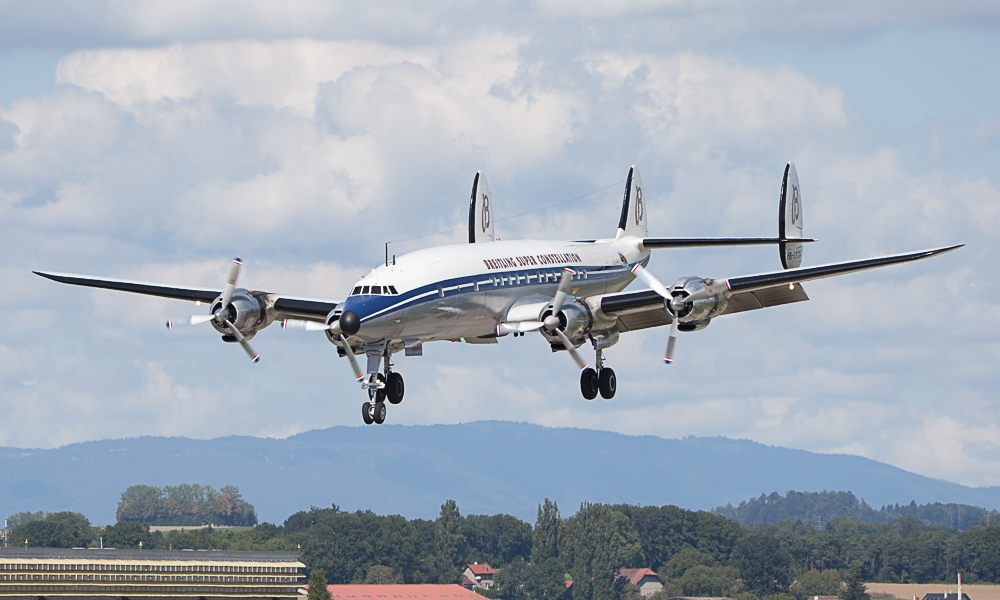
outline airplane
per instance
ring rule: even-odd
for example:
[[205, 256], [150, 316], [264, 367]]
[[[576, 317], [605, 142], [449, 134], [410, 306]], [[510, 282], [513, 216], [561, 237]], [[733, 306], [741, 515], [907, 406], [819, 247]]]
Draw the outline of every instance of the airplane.
[[[716, 317], [808, 300], [803, 282], [927, 258], [958, 249], [962, 244], [915, 252], [802, 268], [803, 245], [816, 240], [804, 237], [801, 191], [795, 167], [790, 161], [785, 167], [778, 201], [778, 237], [736, 238], [668, 238], [647, 236], [647, 209], [642, 182], [635, 164], [628, 171], [618, 226], [614, 238], [568, 241], [534, 240], [499, 241], [495, 236], [492, 197], [482, 170], [475, 173], [469, 207], [468, 243], [429, 247], [388, 260], [360, 279], [342, 300], [311, 299], [237, 287], [242, 259], [235, 258], [223, 290], [187, 287], [39, 271], [33, 273], [58, 282], [205, 303], [209, 313], [190, 317], [188, 324], [210, 323], [226, 342], [239, 343], [255, 364], [260, 358], [248, 341], [271, 323], [324, 332], [341, 357], [346, 357], [361, 387], [370, 397], [361, 405], [364, 424], [382, 424], [386, 418], [386, 402], [400, 404], [406, 391], [402, 375], [393, 369], [392, 355], [422, 356], [424, 342], [447, 340], [478, 344], [495, 344], [502, 337], [538, 332], [553, 352], [566, 351], [580, 368], [580, 389], [584, 399], [614, 398], [617, 388], [615, 372], [604, 364], [604, 351], [616, 344], [622, 333], [670, 324], [664, 362], [673, 362], [677, 333], [702, 330]], [[776, 244], [783, 270], [725, 278], [681, 277], [668, 288], [646, 270], [653, 250], [677, 248]], [[579, 349], [587, 343], [594, 354], [593, 364], [586, 362]], [[649, 289], [623, 291], [637, 278]], [[365, 356], [366, 370], [358, 365], [357, 354]]]

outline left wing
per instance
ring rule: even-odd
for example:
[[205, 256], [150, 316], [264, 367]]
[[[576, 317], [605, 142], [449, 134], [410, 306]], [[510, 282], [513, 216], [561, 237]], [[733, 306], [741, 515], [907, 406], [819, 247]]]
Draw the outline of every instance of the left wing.
[[[717, 281], [724, 284], [723, 292], [729, 301], [723, 315], [809, 300], [800, 282], [829, 277], [923, 259], [952, 251], [965, 245], [961, 244], [948, 247], [876, 258], [851, 261], [737, 277]], [[623, 292], [588, 298], [594, 308], [598, 308], [606, 317], [617, 317], [620, 330], [627, 331], [665, 325], [672, 323], [672, 315], [666, 308], [664, 297], [652, 289], [633, 292]]]
[[[58, 282], [73, 285], [120, 291], [173, 299], [209, 303], [220, 297], [224, 291], [194, 287], [184, 287], [128, 280], [37, 271], [32, 271], [37, 275]], [[332, 300], [302, 298], [265, 292], [251, 292], [252, 295], [264, 297], [273, 307], [277, 314], [276, 319], [292, 318], [318, 321], [323, 322], [330, 311], [334, 310], [339, 302]]]

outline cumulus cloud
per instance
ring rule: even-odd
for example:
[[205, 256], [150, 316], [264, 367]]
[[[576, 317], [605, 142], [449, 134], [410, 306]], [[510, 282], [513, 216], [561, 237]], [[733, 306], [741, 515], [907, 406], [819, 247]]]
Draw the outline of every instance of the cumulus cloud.
[[[858, 453], [930, 475], [973, 484], [996, 484], [996, 378], [998, 306], [992, 272], [1000, 197], [995, 180], [939, 160], [918, 166], [890, 135], [881, 139], [852, 113], [844, 91], [787, 65], [749, 62], [684, 43], [690, 32], [667, 44], [637, 43], [633, 33], [612, 41], [613, 25], [641, 19], [659, 33], [691, 23], [720, 36], [765, 35], [767, 15], [792, 13], [778, 25], [803, 32], [911, 26], [940, 17], [940, 6], [922, 5], [902, 16], [880, 6], [854, 17], [827, 22], [824, 6], [791, 11], [782, 3], [765, 3], [751, 20], [740, 6], [716, 3], [651, 3], [616, 6], [581, 5], [572, 16], [596, 30], [594, 43], [553, 46], [571, 32], [479, 25], [459, 34], [418, 14], [410, 25], [384, 35], [365, 35], [364, 20], [395, 9], [388, 4], [358, 10], [361, 23], [352, 37], [314, 32], [342, 15], [341, 8], [306, 4], [278, 14], [266, 4], [246, 3], [228, 30], [212, 33], [205, 27], [226, 4], [138, 4], [131, 13], [103, 4], [109, 25], [91, 25], [97, 39], [60, 60], [52, 89], [0, 108], [0, 228], [9, 250], [0, 272], [16, 294], [4, 296], [0, 372], [3, 445], [43, 446], [140, 433], [205, 437], [226, 434], [281, 435], [334, 424], [356, 424], [362, 398], [345, 363], [321, 334], [264, 330], [253, 341], [265, 359], [257, 366], [210, 328], [167, 333], [162, 321], [198, 312], [191, 304], [60, 286], [27, 273], [37, 268], [209, 287], [221, 286], [230, 256], [245, 258], [245, 286], [302, 296], [341, 298], [357, 278], [382, 260], [383, 242], [456, 229], [460, 231], [392, 245], [393, 253], [461, 239], [472, 174], [485, 168], [501, 218], [607, 188], [604, 192], [497, 226], [503, 237], [581, 238], [612, 235], [620, 203], [619, 179], [637, 162], [647, 187], [652, 233], [666, 235], [773, 235], [781, 169], [789, 158], [797, 163], [805, 197], [806, 233], [822, 239], [805, 250], [810, 264], [968, 241], [968, 249], [924, 263], [807, 285], [809, 303], [721, 318], [703, 332], [681, 336], [677, 365], [660, 365], [666, 331], [628, 333], [607, 355], [621, 382], [616, 401], [581, 401], [573, 362], [532, 336], [488, 346], [429, 344], [423, 358], [401, 358], [408, 399], [389, 413], [395, 422], [428, 423], [497, 418], [667, 436], [723, 435], [818, 451]], [[778, 268], [776, 253], [769, 249], [659, 252], [650, 267], [666, 283], [684, 275], [729, 276]], [[987, 152], [996, 137], [996, 115], [966, 130], [966, 152]], [[964, 441], [948, 448], [916, 448], [915, 441], [939, 429]], [[526, 10], [548, 23], [564, 20], [568, 6], [551, 1]], [[990, 20], [992, 8], [961, 5], [952, 18]], [[67, 16], [32, 12], [21, 19], [58, 29]]]

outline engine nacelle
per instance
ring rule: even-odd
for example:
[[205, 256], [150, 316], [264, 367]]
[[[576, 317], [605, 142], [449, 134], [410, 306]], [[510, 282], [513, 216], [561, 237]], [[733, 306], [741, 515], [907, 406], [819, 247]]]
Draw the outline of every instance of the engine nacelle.
[[[582, 344], [590, 330], [593, 320], [589, 307], [581, 302], [567, 298], [558, 317], [560, 322], [559, 329], [576, 345]], [[556, 335], [554, 330], [549, 330], [543, 327], [539, 330], [550, 343], [562, 344], [560, 338]], [[539, 320], [543, 321], [552, 314], [551, 307], [546, 307], [541, 314]]]
[[[274, 310], [268, 310], [266, 297], [263, 293], [249, 292], [245, 290], [240, 290], [232, 296], [229, 306], [225, 308], [228, 313], [228, 320], [248, 339], [252, 338], [257, 332], [274, 321]], [[219, 332], [226, 336], [232, 336], [229, 328], [213, 319], [210, 323]], [[221, 296], [212, 303], [212, 314], [216, 313], [222, 306], [222, 298]]]
[[696, 331], [707, 327], [711, 319], [724, 313], [728, 305], [727, 289], [724, 282], [696, 277], [684, 277], [677, 280], [669, 291], [673, 298], [688, 298], [697, 292], [700, 298], [689, 302], [684, 302], [684, 307], [679, 313], [679, 320], [678, 329], [682, 331]]

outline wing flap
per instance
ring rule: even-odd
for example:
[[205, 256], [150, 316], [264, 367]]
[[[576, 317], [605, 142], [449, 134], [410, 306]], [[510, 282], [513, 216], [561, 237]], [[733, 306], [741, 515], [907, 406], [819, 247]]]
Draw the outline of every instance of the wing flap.
[[741, 312], [809, 300], [808, 296], [801, 285], [795, 285], [793, 290], [786, 285], [782, 285], [753, 291], [733, 294], [729, 299], [727, 308], [720, 316]]
[[669, 325], [672, 321], [670, 314], [665, 310], [662, 305], [658, 308], [651, 308], [641, 312], [636, 312], [619, 316], [617, 322], [618, 330], [623, 332], [662, 326]]

